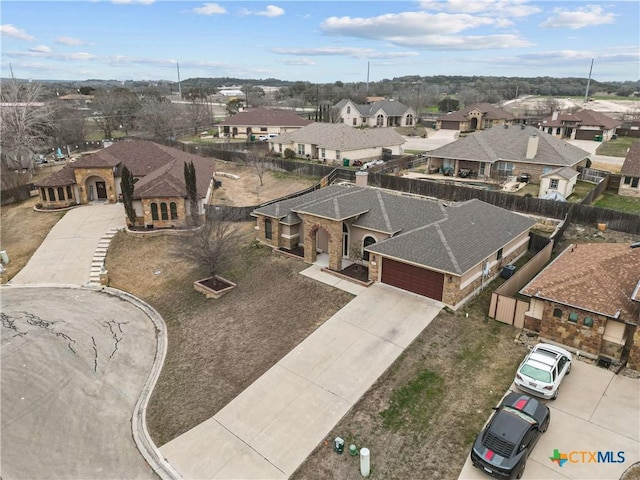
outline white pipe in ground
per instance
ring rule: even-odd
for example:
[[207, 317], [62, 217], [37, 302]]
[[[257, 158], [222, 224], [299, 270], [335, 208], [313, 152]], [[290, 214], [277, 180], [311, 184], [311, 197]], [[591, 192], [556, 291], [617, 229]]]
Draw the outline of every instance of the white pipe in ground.
[[360, 451], [360, 471], [362, 476], [368, 477], [370, 473], [370, 452], [368, 448], [362, 448]]

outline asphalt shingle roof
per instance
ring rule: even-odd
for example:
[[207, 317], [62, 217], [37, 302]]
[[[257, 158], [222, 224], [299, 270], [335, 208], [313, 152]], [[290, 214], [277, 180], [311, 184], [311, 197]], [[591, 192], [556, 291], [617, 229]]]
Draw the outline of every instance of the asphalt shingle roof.
[[559, 167], [561, 168], [554, 169], [548, 172], [541, 175], [541, 178], [551, 177], [556, 175], [561, 177], [567, 180], [569, 180], [580, 174], [579, 172], [572, 168], [568, 167]]
[[254, 109], [245, 111], [238, 113], [227, 119], [217, 125], [230, 126], [261, 126], [266, 127], [270, 126], [287, 127], [302, 127], [313, 122], [303, 118], [291, 111], [278, 109], [271, 109], [259, 107]]
[[437, 117], [437, 120], [448, 121], [465, 121], [470, 120], [469, 113], [475, 110], [482, 112], [485, 119], [494, 120], [504, 119], [507, 120], [512, 120], [516, 118], [513, 114], [488, 103], [482, 103], [478, 104], [475, 104], [463, 109], [445, 114]]
[[640, 142], [636, 142], [632, 144], [632, 145], [626, 155], [623, 164], [621, 168], [621, 174], [626, 176], [633, 177], [640, 177]]
[[[495, 126], [489, 129], [477, 131], [470, 135], [429, 152], [429, 157], [467, 160], [492, 163], [499, 161], [530, 163], [545, 165], [565, 166], [572, 167], [590, 155], [588, 152], [550, 135], [532, 126], [521, 127], [517, 126], [511, 126], [507, 128], [503, 126]], [[526, 155], [529, 139], [534, 135], [538, 137], [538, 146], [536, 156], [532, 159], [527, 159]]]
[[621, 125], [621, 122], [602, 113], [586, 109], [575, 112], [571, 113], [572, 112], [558, 114], [556, 119], [553, 121], [553, 115], [546, 118], [541, 122], [541, 125], [551, 127], [561, 126], [567, 122], [576, 124], [580, 126], [594, 126], [606, 129], [612, 129]]
[[37, 187], [54, 187], [72, 185], [76, 183], [74, 171], [71, 165], [67, 164], [60, 170], [55, 172], [49, 176], [33, 184]]
[[566, 249], [550, 264], [519, 292], [530, 297], [545, 299], [611, 317], [616, 317], [618, 310], [625, 321], [637, 322], [640, 306], [630, 298], [640, 279], [640, 248], [631, 249], [629, 243], [591, 243], [575, 245]]
[[342, 123], [312, 123], [296, 131], [280, 135], [269, 142], [286, 144], [291, 142], [316, 145], [320, 148], [325, 148], [345, 152], [367, 148], [386, 147], [396, 145], [402, 145], [406, 140], [392, 128], [368, 128], [362, 129], [349, 126]]
[[397, 101], [383, 99], [367, 104], [357, 104], [348, 99], [343, 99], [333, 106], [336, 109], [341, 109], [350, 102], [357, 109], [362, 116], [366, 117], [370, 117], [377, 114], [377, 112], [381, 110], [389, 116], [402, 116], [411, 108]]
[[531, 228], [536, 223], [529, 218], [474, 199], [454, 206], [446, 207], [436, 201], [393, 193], [378, 189], [348, 185], [333, 185], [302, 196], [268, 205], [255, 210], [253, 214], [260, 214], [280, 219], [288, 219], [292, 212], [300, 214], [310, 214], [334, 220], [343, 220], [357, 216], [352, 225], [395, 236], [370, 246], [367, 250], [408, 262], [460, 275], [487, 258], [514, 238]]

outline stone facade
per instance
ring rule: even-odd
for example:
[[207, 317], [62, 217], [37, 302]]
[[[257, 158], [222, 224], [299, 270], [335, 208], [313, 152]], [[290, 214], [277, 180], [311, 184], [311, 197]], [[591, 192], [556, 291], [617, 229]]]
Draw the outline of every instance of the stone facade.
[[111, 168], [75, 168], [74, 172], [80, 195], [79, 203], [84, 204], [90, 203], [87, 182], [87, 180], [92, 177], [98, 177], [104, 181], [105, 183], [107, 198], [106, 200], [110, 203], [116, 203], [117, 199], [114, 173]]
[[368, 277], [370, 281], [377, 282], [379, 281], [379, 270], [380, 260], [379, 256], [373, 253], [370, 253], [369, 260]]
[[[186, 203], [184, 198], [173, 198], [159, 197], [157, 198], [146, 198], [142, 199], [142, 203], [143, 215], [142, 219], [144, 225], [148, 226], [152, 225], [156, 228], [166, 228], [183, 226], [187, 226]], [[153, 219], [152, 208], [152, 204], [157, 204], [157, 213], [158, 219]], [[172, 219], [171, 204], [176, 203], [176, 209], [177, 217]], [[163, 218], [163, 213], [162, 204], [166, 205], [166, 218]]]
[[41, 201], [43, 207], [60, 208], [64, 208], [77, 204], [76, 193], [74, 187], [70, 184], [69, 186], [59, 187], [40, 187], [38, 189]]
[[634, 331], [633, 339], [628, 358], [627, 366], [635, 370], [640, 371], [640, 328], [636, 328], [635, 333]]
[[[258, 240], [262, 242], [275, 248], [283, 247], [281, 235], [281, 225], [277, 219], [259, 216], [257, 220], [258, 232]], [[265, 224], [267, 219], [271, 220], [271, 239], [266, 238], [266, 229]], [[290, 247], [284, 247], [287, 248], [292, 248]]]
[[299, 214], [302, 218], [305, 227], [304, 242], [305, 263], [314, 263], [316, 260], [316, 237], [317, 233], [320, 228], [324, 229], [327, 233], [329, 239], [328, 243], [329, 247], [329, 269], [336, 271], [342, 270], [342, 222], [329, 220], [324, 218]]

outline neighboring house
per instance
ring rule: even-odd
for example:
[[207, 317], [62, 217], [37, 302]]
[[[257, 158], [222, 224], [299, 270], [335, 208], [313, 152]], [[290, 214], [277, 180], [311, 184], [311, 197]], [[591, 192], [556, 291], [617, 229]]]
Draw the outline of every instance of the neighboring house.
[[628, 151], [624, 161], [620, 172], [622, 177], [618, 191], [620, 195], [640, 197], [640, 141], [632, 144], [631, 148]]
[[488, 103], [481, 103], [469, 107], [465, 109], [452, 112], [439, 116], [436, 120], [436, 129], [440, 129], [457, 130], [462, 132], [488, 129], [498, 125], [510, 125], [517, 119], [513, 114]]
[[592, 140], [609, 141], [616, 132], [616, 128], [621, 125], [620, 121], [612, 118], [602, 113], [589, 110], [582, 110], [572, 113], [562, 113], [554, 112], [551, 116], [544, 119], [538, 125], [539, 129], [557, 138], [573, 140]]
[[300, 157], [305, 157], [331, 163], [336, 162], [346, 166], [352, 165], [354, 161], [362, 162], [382, 158], [388, 155], [402, 155], [405, 139], [392, 128], [368, 129], [356, 129], [341, 123], [312, 123], [294, 132], [285, 134], [269, 139], [272, 151], [282, 155], [287, 148], [292, 150]]
[[540, 177], [539, 198], [545, 198], [550, 194], [557, 192], [566, 200], [573, 192], [579, 173], [579, 172], [572, 168], [568, 167], [562, 167], [543, 173]]
[[536, 222], [527, 217], [474, 199], [448, 207], [440, 202], [370, 187], [343, 184], [326, 187], [301, 196], [273, 203], [256, 209], [252, 214], [257, 220], [258, 241], [288, 251], [302, 249], [305, 263], [315, 263], [319, 253], [328, 255], [328, 269], [339, 272], [347, 260], [364, 263], [368, 268], [369, 280], [387, 284], [455, 306], [460, 305], [498, 274], [503, 266], [514, 261], [527, 251], [529, 240], [529, 231]]
[[562, 167], [575, 168], [586, 165], [590, 153], [543, 132], [534, 127], [522, 125], [510, 127], [506, 125], [479, 131], [434, 150], [428, 152], [427, 172], [450, 170], [457, 174], [461, 170], [470, 171], [479, 177], [499, 179], [529, 174], [533, 183], [539, 184], [543, 174]]
[[278, 109], [270, 109], [263, 107], [259, 107], [238, 113], [218, 124], [219, 137], [246, 138], [257, 137], [261, 135], [275, 134], [278, 135], [296, 130], [312, 123], [311, 121], [303, 118], [291, 111]]
[[134, 206], [137, 216], [136, 225], [161, 228], [183, 226], [188, 224], [189, 209], [184, 177], [184, 163], [193, 162], [195, 168], [198, 194], [198, 214], [204, 213], [204, 206], [208, 204], [213, 184], [214, 160], [201, 157], [151, 142], [135, 140], [118, 142], [98, 152], [83, 156], [43, 180], [36, 183], [43, 208], [59, 208], [94, 202], [116, 203], [121, 200], [121, 173], [124, 166], [128, 168], [136, 180], [134, 188]]
[[415, 110], [397, 101], [389, 100], [377, 100], [372, 103], [362, 104], [357, 104], [348, 99], [343, 99], [333, 107], [336, 112], [340, 122], [353, 127], [399, 127], [414, 126], [417, 120], [416, 114]]
[[640, 337], [635, 335], [640, 313], [640, 304], [638, 294], [640, 287], [640, 248], [631, 248], [627, 243], [591, 243], [572, 245], [566, 249], [521, 290], [521, 294], [531, 298], [529, 309], [525, 314], [525, 327], [540, 333], [541, 340], [555, 342], [592, 357], [603, 356], [620, 361], [629, 353], [633, 355], [635, 368], [640, 368]]
[[57, 100], [67, 105], [73, 106], [79, 109], [89, 109], [90, 105], [94, 99], [94, 95], [72, 94], [68, 94], [66, 95], [57, 97]]

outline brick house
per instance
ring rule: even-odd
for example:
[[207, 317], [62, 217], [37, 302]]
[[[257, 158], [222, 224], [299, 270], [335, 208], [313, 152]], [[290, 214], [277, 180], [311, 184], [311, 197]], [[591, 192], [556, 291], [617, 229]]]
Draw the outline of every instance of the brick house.
[[532, 183], [539, 184], [542, 175], [558, 168], [567, 167], [575, 169], [579, 166], [586, 166], [590, 153], [532, 127], [523, 125], [510, 126], [499, 126], [476, 132], [446, 145], [427, 152], [427, 172], [440, 171], [450, 168], [456, 176], [461, 170], [471, 171], [480, 178], [489, 178], [502, 179], [527, 173]]
[[589, 243], [569, 246], [532, 280], [521, 289], [520, 293], [531, 298], [529, 310], [525, 315], [525, 328], [539, 332], [541, 339], [557, 343], [594, 358], [602, 356], [622, 362], [628, 356], [630, 365], [640, 369], [640, 337], [637, 333], [637, 325], [640, 315], [640, 248], [630, 248], [630, 244], [618, 243]]
[[620, 172], [622, 177], [618, 191], [618, 194], [627, 196], [640, 197], [640, 142], [634, 142], [627, 153]]
[[436, 129], [440, 129], [457, 130], [463, 132], [488, 129], [497, 126], [511, 125], [515, 122], [516, 118], [513, 114], [488, 103], [479, 103], [471, 106], [467, 108], [445, 114], [436, 118]]
[[258, 241], [286, 251], [303, 250], [304, 262], [315, 263], [319, 254], [328, 256], [328, 269], [339, 273], [347, 263], [360, 262], [368, 266], [368, 280], [387, 284], [434, 299], [455, 307], [463, 303], [501, 271], [502, 266], [514, 261], [527, 251], [529, 240], [529, 230], [536, 222], [527, 217], [477, 200], [447, 206], [437, 201], [364, 186], [342, 185], [329, 186], [297, 197], [273, 203], [256, 209], [252, 214], [256, 219]]
[[193, 162], [196, 170], [196, 177], [199, 200], [198, 205], [198, 214], [204, 213], [204, 207], [208, 202], [213, 186], [214, 160], [201, 157], [148, 141], [135, 140], [118, 142], [100, 151], [80, 157], [35, 185], [38, 189], [42, 206], [46, 208], [60, 208], [97, 202], [115, 203], [121, 200], [121, 175], [124, 165], [130, 170], [136, 181], [134, 188], [134, 206], [137, 216], [135, 225], [160, 228], [185, 226], [188, 222], [187, 195], [184, 178], [184, 162]]
[[563, 113], [555, 112], [550, 116], [542, 120], [538, 125], [539, 129], [557, 138], [573, 140], [589, 140], [593, 141], [597, 136], [602, 141], [609, 141], [616, 132], [616, 128], [623, 124], [618, 120], [614, 119], [602, 113], [585, 109], [571, 113]]

